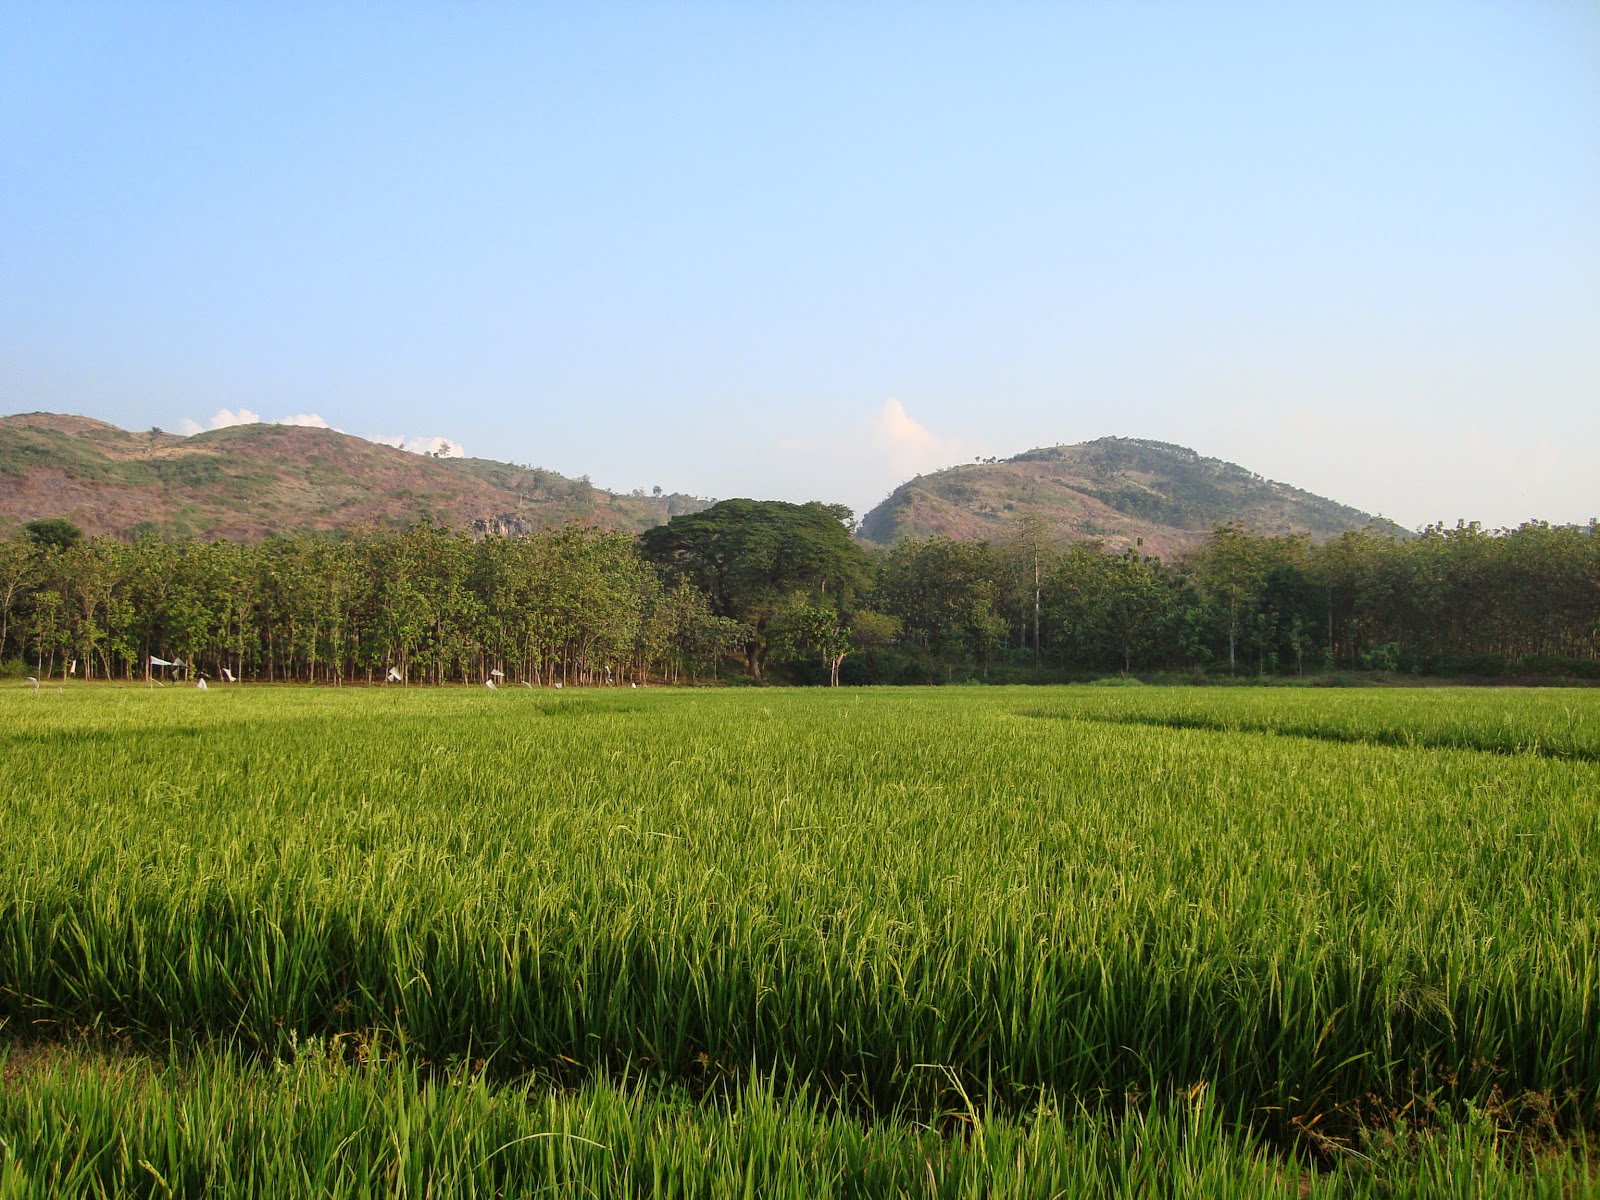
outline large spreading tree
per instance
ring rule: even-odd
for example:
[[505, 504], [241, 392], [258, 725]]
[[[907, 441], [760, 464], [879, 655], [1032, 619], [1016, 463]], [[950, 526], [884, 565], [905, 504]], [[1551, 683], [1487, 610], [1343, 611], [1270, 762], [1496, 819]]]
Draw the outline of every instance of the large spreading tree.
[[836, 607], [847, 608], [856, 594], [871, 585], [871, 563], [850, 532], [851, 511], [842, 505], [732, 499], [693, 514], [680, 515], [640, 536], [640, 546], [647, 557], [669, 573], [688, 579], [706, 594], [716, 615], [739, 621], [748, 628], [745, 656], [750, 676], [760, 680], [769, 645], [769, 626], [798, 592], [831, 598]]

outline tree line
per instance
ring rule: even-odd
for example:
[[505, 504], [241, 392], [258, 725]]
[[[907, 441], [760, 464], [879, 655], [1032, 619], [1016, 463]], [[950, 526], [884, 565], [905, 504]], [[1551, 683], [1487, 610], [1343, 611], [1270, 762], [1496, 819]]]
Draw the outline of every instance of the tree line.
[[1434, 526], [1408, 538], [1367, 529], [1314, 545], [1307, 536], [1260, 537], [1236, 525], [1220, 526], [1196, 550], [1172, 562], [1087, 541], [1061, 545], [1036, 518], [1019, 519], [996, 541], [910, 540], [870, 553], [851, 536], [851, 514], [840, 506], [733, 500], [673, 520], [638, 537], [580, 526], [519, 536], [478, 536], [436, 529], [272, 538], [258, 543], [87, 539], [65, 521], [36, 521], [0, 545], [0, 662], [11, 675], [154, 680], [173, 670], [260, 681], [583, 684], [718, 678], [848, 683], [1042, 679], [1122, 672], [1196, 672], [1267, 676], [1347, 669], [1446, 674], [1546, 673], [1600, 676], [1600, 530], [1532, 523], [1511, 530]]
[[1237, 525], [1220, 526], [1194, 551], [1171, 563], [1132, 551], [1109, 553], [1095, 541], [1056, 546], [1023, 521], [1010, 541], [960, 543], [938, 538], [894, 545], [879, 566], [877, 601], [901, 621], [901, 643], [922, 648], [935, 661], [993, 664], [1040, 663], [1078, 672], [1198, 671], [1270, 676], [1336, 669], [1491, 675], [1519, 671], [1600, 676], [1600, 531], [1595, 527], [1559, 527], [1535, 522], [1493, 533], [1473, 524], [1430, 527], [1414, 537], [1363, 529], [1314, 545], [1308, 536], [1257, 536]]
[[168, 669], [150, 665], [153, 656], [220, 679], [224, 667], [238, 679], [326, 683], [400, 681], [432, 684], [508, 679], [539, 685], [631, 682], [647, 676], [675, 680], [712, 672], [743, 634], [737, 623], [712, 615], [702, 594], [688, 586], [665, 586], [627, 535], [571, 525], [560, 532], [479, 538], [430, 528], [329, 539], [302, 534], [254, 543], [23, 537], [0, 543], [0, 649], [40, 677], [162, 678]]

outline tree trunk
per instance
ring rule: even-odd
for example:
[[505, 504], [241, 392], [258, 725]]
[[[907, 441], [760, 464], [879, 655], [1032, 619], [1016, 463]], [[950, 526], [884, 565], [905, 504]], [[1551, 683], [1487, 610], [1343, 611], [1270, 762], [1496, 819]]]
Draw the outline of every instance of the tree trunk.
[[1237, 619], [1237, 597], [1230, 598], [1229, 650], [1230, 676], [1236, 672], [1236, 641]]
[[1033, 617], [1034, 625], [1034, 658], [1035, 676], [1039, 673], [1041, 646], [1040, 630], [1041, 594], [1040, 563], [1037, 539], [1034, 545], [1034, 613]]

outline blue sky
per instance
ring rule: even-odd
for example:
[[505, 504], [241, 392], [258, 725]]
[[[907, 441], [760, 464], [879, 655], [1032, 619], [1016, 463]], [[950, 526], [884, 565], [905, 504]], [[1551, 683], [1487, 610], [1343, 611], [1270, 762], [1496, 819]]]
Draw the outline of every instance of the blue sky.
[[1545, 0], [1439, 4], [410, 4], [45, 4], [0, 0], [0, 411], [72, 410], [130, 427], [192, 428], [242, 416], [319, 420], [363, 436], [451, 440], [471, 454], [545, 466], [614, 487], [844, 501], [863, 511], [906, 476], [957, 461], [1112, 434], [1171, 440], [1404, 522], [1588, 520], [1600, 502], [1600, 3]]

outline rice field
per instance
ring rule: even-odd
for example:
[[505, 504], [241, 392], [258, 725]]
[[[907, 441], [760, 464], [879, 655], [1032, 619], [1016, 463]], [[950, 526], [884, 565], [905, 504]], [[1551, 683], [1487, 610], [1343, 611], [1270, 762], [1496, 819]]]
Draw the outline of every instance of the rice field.
[[491, 692], [484, 689], [103, 689], [0, 691], [0, 1072], [0, 1195], [127, 1195], [1447, 1196], [1600, 1194], [1600, 746], [1600, 692], [1100, 688]]

